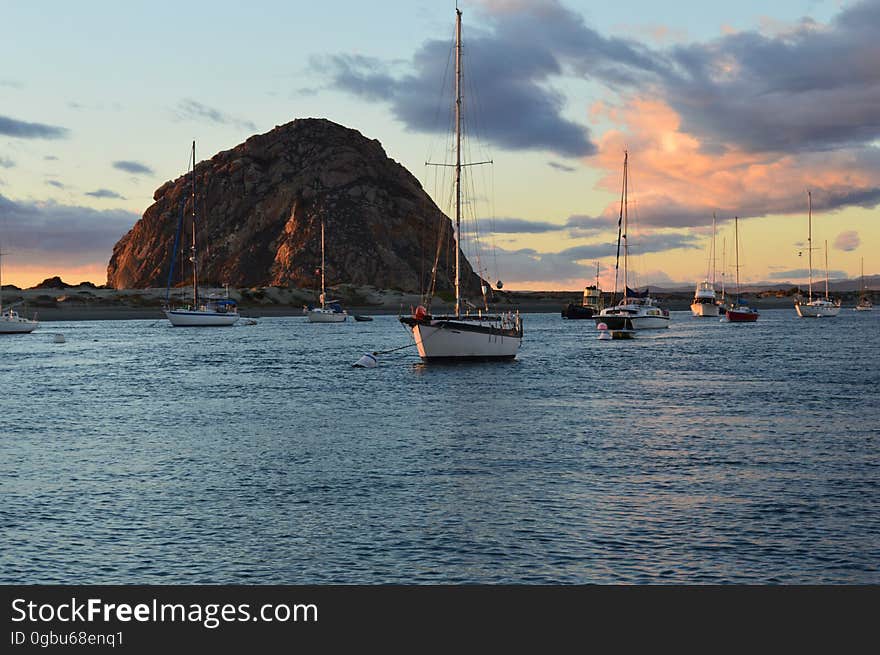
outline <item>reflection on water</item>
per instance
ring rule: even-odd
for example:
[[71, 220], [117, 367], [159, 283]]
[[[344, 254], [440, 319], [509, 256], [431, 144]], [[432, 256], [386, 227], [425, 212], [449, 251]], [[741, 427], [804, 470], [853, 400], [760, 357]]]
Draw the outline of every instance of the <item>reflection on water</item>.
[[351, 369], [362, 353], [402, 346], [410, 338], [393, 317], [334, 325], [308, 324], [304, 318], [266, 318], [259, 325], [221, 330], [175, 330], [153, 321], [53, 323], [67, 343], [54, 344], [48, 329], [0, 341], [0, 377], [4, 392], [0, 446], [0, 581], [24, 583], [85, 583], [678, 582], [880, 583], [880, 515], [877, 387], [880, 382], [880, 313], [850, 313], [828, 321], [801, 321], [790, 310], [770, 310], [753, 325], [728, 325], [675, 312], [670, 330], [639, 334], [633, 341], [597, 341], [592, 321], [563, 321], [556, 315], [530, 315], [520, 358], [509, 364], [422, 365], [412, 348], [381, 356], [378, 369]]

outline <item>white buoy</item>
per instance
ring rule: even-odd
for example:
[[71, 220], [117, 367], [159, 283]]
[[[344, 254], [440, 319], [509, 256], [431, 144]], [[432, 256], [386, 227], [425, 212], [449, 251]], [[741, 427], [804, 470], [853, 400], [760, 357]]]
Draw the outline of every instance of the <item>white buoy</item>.
[[372, 354], [365, 354], [355, 363], [352, 366], [356, 368], [373, 368], [378, 365], [378, 361], [376, 357]]
[[601, 321], [597, 326], [597, 330], [599, 330], [598, 340], [611, 340], [613, 336], [609, 333], [607, 324]]
[[55, 333], [53, 338], [53, 342], [56, 343], [65, 343], [66, 341], [64, 335], [59, 333]]

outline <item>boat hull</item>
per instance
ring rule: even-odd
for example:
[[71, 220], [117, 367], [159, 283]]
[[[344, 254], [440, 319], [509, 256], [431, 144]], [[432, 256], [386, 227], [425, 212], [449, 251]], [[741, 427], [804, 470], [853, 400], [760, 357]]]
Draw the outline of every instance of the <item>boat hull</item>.
[[596, 313], [595, 308], [584, 306], [580, 306], [570, 303], [562, 310], [561, 314], [562, 318], [575, 320], [576, 319], [592, 319]]
[[425, 361], [435, 362], [444, 361], [491, 361], [510, 360], [515, 358], [522, 341], [522, 330], [501, 327], [499, 324], [481, 321], [418, 319], [407, 317], [399, 320], [410, 328], [420, 357]]
[[217, 312], [185, 310], [166, 310], [165, 313], [172, 326], [177, 327], [225, 327], [232, 326], [240, 317], [237, 312]]
[[873, 305], [858, 305], [854, 308], [855, 310], [856, 311], [872, 311], [873, 309]]
[[335, 312], [327, 310], [315, 309], [308, 311], [307, 315], [309, 323], [338, 323], [343, 322], [347, 319], [347, 314], [343, 312]]
[[840, 310], [840, 306], [830, 305], [795, 304], [796, 310], [799, 316], [803, 318], [823, 318], [836, 317]]
[[693, 302], [690, 307], [694, 317], [717, 317], [721, 314], [719, 306], [713, 302], [714, 303], [707, 303]]
[[0, 320], [0, 334], [22, 334], [29, 333], [38, 327], [39, 323], [34, 321], [18, 321]]
[[725, 314], [728, 321], [737, 323], [746, 322], [756, 322], [759, 316], [758, 312], [750, 310], [744, 310], [728, 309]]
[[630, 330], [637, 330], [664, 329], [669, 327], [670, 319], [668, 316], [642, 316], [626, 314], [601, 314], [594, 317], [597, 323], [605, 323], [610, 331], [632, 329]]

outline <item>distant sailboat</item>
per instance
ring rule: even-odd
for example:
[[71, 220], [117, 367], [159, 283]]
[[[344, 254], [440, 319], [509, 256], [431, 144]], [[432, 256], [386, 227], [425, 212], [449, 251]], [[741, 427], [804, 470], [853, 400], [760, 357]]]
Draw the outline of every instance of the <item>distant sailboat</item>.
[[326, 301], [325, 278], [325, 232], [324, 221], [322, 217], [321, 222], [321, 291], [319, 297], [320, 307], [308, 307], [306, 311], [309, 322], [316, 323], [335, 323], [344, 322], [347, 317], [347, 313], [341, 306], [337, 300]]
[[726, 311], [726, 319], [730, 322], [753, 322], [757, 321], [759, 314], [757, 310], [748, 306], [740, 297], [740, 283], [739, 274], [740, 270], [739, 259], [738, 217], [735, 217], [735, 241], [736, 263], [736, 300]]
[[12, 307], [8, 307], [5, 311], [3, 310], [2, 295], [2, 257], [4, 253], [0, 252], [0, 334], [17, 334], [30, 333], [40, 325], [36, 320], [31, 320], [19, 315]]
[[[191, 188], [192, 234], [190, 261], [192, 265], [193, 285], [193, 300], [191, 305], [174, 308], [167, 306], [164, 312], [173, 327], [211, 327], [232, 326], [240, 317], [238, 313], [236, 302], [228, 297], [228, 289], [225, 298], [220, 298], [212, 296], [204, 297], [200, 296], [198, 284], [198, 263], [196, 241], [197, 228], [196, 221], [195, 169], [196, 161], [195, 141], [192, 143], [192, 181]], [[174, 254], [172, 255], [172, 264], [169, 273], [169, 296], [173, 271]]]
[[[454, 169], [455, 223], [454, 245], [455, 249], [455, 310], [453, 315], [435, 316], [430, 313], [429, 306], [419, 305], [411, 316], [400, 317], [400, 322], [409, 328], [420, 356], [425, 361], [502, 360], [515, 359], [523, 338], [523, 326], [519, 314], [494, 315], [480, 310], [477, 314], [462, 311], [464, 302], [461, 292], [461, 217], [462, 195], [461, 173], [463, 167], [470, 164], [462, 163], [462, 115], [461, 62], [462, 46], [461, 11], [456, 8], [455, 79], [455, 164], [450, 164]], [[484, 299], [488, 290], [484, 284], [483, 291]]]
[[796, 310], [799, 316], [808, 318], [833, 317], [837, 316], [841, 307], [840, 301], [834, 302], [829, 298], [827, 256], [827, 240], [826, 244], [825, 255], [826, 267], [825, 298], [813, 300], [812, 283], [812, 252], [811, 207], [811, 192], [808, 190], [808, 245], [809, 277], [809, 298], [807, 303], [803, 303], [799, 297], [795, 302]]
[[864, 259], [861, 257], [860, 298], [858, 303], [854, 309], [857, 311], [873, 311], [873, 303], [868, 295], [864, 280]]
[[716, 271], [715, 260], [715, 250], [716, 220], [714, 212], [713, 215], [713, 232], [709, 260], [709, 269], [705, 280], [697, 285], [694, 298], [690, 307], [693, 315], [699, 317], [717, 317], [720, 313], [720, 304], [716, 297], [715, 284], [715, 275]]
[[[668, 328], [670, 321], [669, 311], [659, 308], [646, 291], [642, 295], [628, 288], [628, 152], [624, 152], [623, 179], [620, 209], [617, 257], [614, 270], [617, 271], [620, 257], [620, 245], [622, 239], [624, 255], [624, 296], [617, 305], [603, 309], [595, 318], [597, 325], [604, 323], [609, 331], [622, 330], [636, 330]], [[615, 273], [615, 282], [614, 295], [617, 291], [617, 273]]]

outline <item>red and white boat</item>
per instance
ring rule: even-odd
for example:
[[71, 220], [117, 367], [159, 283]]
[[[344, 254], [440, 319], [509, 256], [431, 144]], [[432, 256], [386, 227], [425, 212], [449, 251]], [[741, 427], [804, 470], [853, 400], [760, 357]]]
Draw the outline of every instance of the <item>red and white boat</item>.
[[725, 320], [729, 322], [756, 322], [759, 316], [759, 312], [755, 309], [748, 306], [744, 301], [740, 299], [740, 292], [739, 273], [740, 267], [739, 263], [738, 228], [738, 217], [735, 217], [736, 282], [736, 300], [734, 304], [727, 308], [725, 315]]

